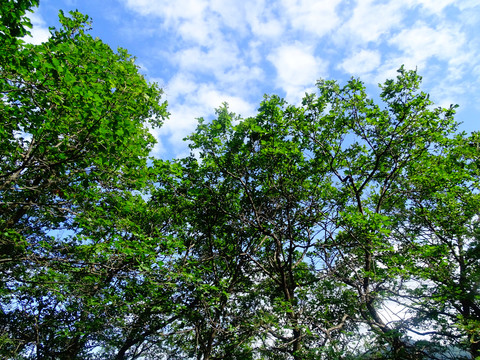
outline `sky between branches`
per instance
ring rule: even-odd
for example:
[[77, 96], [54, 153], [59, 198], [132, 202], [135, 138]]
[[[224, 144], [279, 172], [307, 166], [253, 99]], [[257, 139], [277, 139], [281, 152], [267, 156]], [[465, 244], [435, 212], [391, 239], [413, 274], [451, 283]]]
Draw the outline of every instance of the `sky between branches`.
[[93, 18], [93, 36], [97, 36], [113, 48], [124, 47], [137, 58], [137, 62], [149, 81], [157, 82], [165, 91], [171, 117], [155, 134], [160, 142], [155, 149], [155, 156], [170, 157], [185, 155], [187, 148], [182, 139], [195, 129], [198, 117], [210, 118], [223, 101], [229, 102], [231, 110], [246, 117], [254, 114], [264, 94], [277, 94], [286, 98], [289, 103], [298, 104], [305, 92], [315, 92], [315, 81], [322, 78], [344, 82], [352, 76], [359, 77], [368, 85], [372, 95], [377, 94], [376, 84], [396, 75], [395, 71], [403, 64], [409, 69], [417, 69], [424, 79], [422, 90], [430, 93], [436, 104], [447, 106], [452, 103], [460, 105], [456, 119], [463, 123], [461, 130], [471, 131], [479, 129], [480, 91], [480, 0], [208, 0], [40, 0], [40, 6], [31, 17], [34, 25], [30, 42], [39, 43], [48, 37], [48, 26], [58, 26], [58, 10], [77, 10]]

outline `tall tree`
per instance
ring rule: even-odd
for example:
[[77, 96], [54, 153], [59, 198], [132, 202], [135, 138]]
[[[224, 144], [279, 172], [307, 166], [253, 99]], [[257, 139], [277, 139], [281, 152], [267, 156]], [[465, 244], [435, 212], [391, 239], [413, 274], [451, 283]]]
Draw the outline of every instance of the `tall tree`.
[[[395, 359], [434, 357], [437, 352], [454, 347], [467, 350], [476, 357], [478, 293], [476, 289], [476, 212], [477, 194], [476, 136], [455, 138], [454, 106], [446, 109], [433, 107], [428, 95], [418, 90], [421, 79], [415, 72], [400, 69], [397, 79], [386, 81], [380, 90], [384, 108], [368, 98], [364, 84], [354, 78], [342, 87], [333, 81], [318, 82], [319, 95], [307, 95], [301, 107], [289, 106], [276, 96], [265, 99], [254, 118], [238, 119], [224, 107], [219, 110], [217, 119], [208, 124], [202, 122], [191, 138], [192, 156], [179, 162], [183, 169], [170, 192], [191, 199], [193, 208], [187, 221], [190, 232], [191, 259], [201, 264], [216, 260], [194, 276], [211, 284], [211, 273], [231, 262], [239, 264], [240, 278], [259, 302], [249, 303], [250, 309], [257, 335], [244, 340], [255, 355], [295, 359], [326, 356], [345, 356], [352, 351], [352, 341], [357, 341], [359, 349]], [[222, 309], [242, 307], [243, 285], [229, 288], [222, 303], [209, 291], [201, 293]], [[359, 330], [363, 325], [369, 329], [369, 342], [362, 342]], [[388, 307], [402, 308], [400, 317], [392, 319]], [[248, 321], [236, 329], [253, 325]], [[228, 320], [220, 311], [218, 319]], [[228, 256], [230, 245], [236, 250]], [[438, 173], [435, 181], [426, 181]], [[424, 336], [417, 342], [413, 336]], [[442, 341], [448, 345], [440, 350]]]
[[202, 322], [208, 324], [200, 336], [204, 344], [216, 344], [212, 349], [197, 349], [198, 358], [222, 357], [233, 338], [244, 350], [243, 355], [283, 358], [315, 358], [323, 354], [334, 352], [340, 353], [344, 344], [340, 344], [341, 331], [356, 326], [353, 322], [346, 322], [347, 318], [353, 316], [350, 293], [328, 276], [329, 251], [322, 252], [323, 241], [329, 234], [333, 213], [332, 193], [336, 192], [326, 174], [327, 164], [311, 157], [306, 146], [309, 140], [297, 129], [304, 121], [303, 110], [286, 106], [283, 100], [275, 96], [265, 100], [260, 107], [258, 117], [240, 120], [225, 107], [218, 110], [218, 118], [209, 124], [201, 122], [196, 132], [190, 138], [193, 155], [177, 163], [183, 170], [174, 177], [173, 187], [165, 191], [178, 199], [190, 199], [191, 205], [183, 227], [189, 229], [185, 246], [191, 249], [185, 256], [201, 270], [194, 277], [197, 281], [196, 289], [202, 293], [201, 298], [215, 311], [206, 313], [203, 305], [198, 304], [197, 311]]
[[102, 330], [115, 319], [127, 318], [118, 300], [127, 307], [125, 298], [121, 299], [115, 291], [138, 284], [121, 279], [142, 274], [135, 259], [152, 250], [134, 249], [134, 243], [148, 236], [132, 236], [141, 224], [134, 224], [134, 216], [126, 210], [144, 206], [145, 201], [132, 190], [145, 192], [148, 181], [148, 154], [155, 141], [149, 131], [150, 126], [159, 126], [167, 115], [166, 104], [161, 102], [161, 90], [145, 81], [133, 59], [125, 50], [112, 51], [109, 46], [87, 34], [90, 18], [74, 11], [69, 17], [60, 12], [61, 28], [51, 30], [51, 39], [40, 45], [28, 45], [18, 39], [26, 33], [21, 21], [24, 11], [33, 3], [9, 1], [2, 9], [2, 34], [0, 90], [2, 97], [0, 108], [1, 127], [0, 134], [0, 269], [2, 276], [0, 324], [1, 334], [0, 352], [6, 357], [27, 356], [38, 358], [85, 358], [95, 343], [96, 338], [107, 337], [108, 331], [102, 334]]
[[73, 11], [69, 18], [60, 12], [61, 25], [46, 43], [36, 46], [21, 42], [29, 23], [24, 14], [36, 1], [9, 1], [1, 8], [0, 107], [0, 355], [7, 358], [58, 359], [116, 358], [268, 359], [377, 358], [412, 359], [465, 358], [480, 357], [479, 230], [479, 134], [456, 134], [455, 107], [435, 109], [427, 94], [419, 91], [421, 78], [414, 72], [400, 68], [398, 77], [381, 85], [380, 105], [368, 97], [363, 83], [354, 78], [342, 86], [333, 81], [318, 81], [318, 94], [306, 95], [301, 106], [291, 106], [277, 96], [265, 97], [255, 117], [242, 119], [222, 106], [212, 122], [202, 121], [190, 138], [191, 156], [169, 162], [147, 157], [154, 142], [148, 127], [159, 126], [167, 114], [159, 89], [144, 80], [130, 55], [121, 49], [116, 52], [87, 34], [89, 18]]
[[388, 80], [382, 87], [380, 97], [386, 105], [383, 109], [367, 96], [364, 85], [354, 78], [342, 87], [333, 81], [319, 82], [320, 95], [308, 97], [303, 101], [307, 108], [307, 124], [305, 134], [311, 141], [311, 150], [317, 158], [328, 159], [330, 174], [340, 195], [337, 199], [338, 216], [335, 222], [337, 229], [332, 239], [338, 258], [331, 270], [336, 277], [357, 292], [360, 316], [382, 340], [387, 342], [394, 358], [418, 357], [421, 349], [410, 346], [411, 341], [406, 338], [407, 334], [399, 322], [386, 320], [380, 309], [386, 304], [385, 294], [404, 286], [401, 270], [391, 261], [394, 257], [401, 263], [407, 255], [398, 251], [398, 240], [393, 234], [402, 233], [406, 226], [401, 215], [402, 210], [410, 205], [407, 184], [411, 183], [412, 168], [431, 166], [425, 159], [437, 153], [448, 137], [454, 132], [456, 124], [453, 120], [454, 106], [448, 109], [434, 108], [427, 94], [418, 91], [421, 78], [414, 72], [401, 69], [396, 80]]
[[408, 200], [397, 216], [403, 223], [403, 231], [395, 234], [401, 255], [410, 259], [403, 265], [410, 276], [411, 284], [396, 294], [410, 310], [412, 316], [402, 324], [406, 329], [421, 328], [420, 332], [429, 334], [434, 343], [444, 343], [467, 349], [474, 359], [480, 355], [480, 311], [478, 233], [479, 174], [478, 169], [478, 132], [470, 135], [460, 134], [448, 140], [434, 152], [412, 166], [409, 176], [410, 181], [405, 186], [405, 196]]

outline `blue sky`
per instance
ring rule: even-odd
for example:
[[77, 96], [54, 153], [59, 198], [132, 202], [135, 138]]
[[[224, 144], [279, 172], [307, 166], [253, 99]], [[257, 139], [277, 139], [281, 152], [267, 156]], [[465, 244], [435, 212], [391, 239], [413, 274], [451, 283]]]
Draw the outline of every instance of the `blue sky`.
[[320, 78], [346, 81], [352, 76], [358, 77], [366, 83], [372, 95], [379, 94], [375, 85], [397, 75], [396, 71], [403, 63], [409, 69], [417, 69], [424, 79], [422, 89], [430, 94], [437, 105], [447, 106], [452, 103], [461, 105], [455, 118], [462, 123], [461, 130], [472, 131], [480, 128], [480, 0], [201, 0], [40, 0], [40, 6], [31, 17], [34, 25], [31, 42], [38, 43], [48, 37], [48, 26], [58, 25], [58, 9], [66, 11], [77, 9], [93, 18], [93, 36], [97, 36], [114, 48], [123, 47], [136, 57], [138, 65], [149, 81], [156, 82], [164, 89], [171, 116], [161, 129], [154, 131], [159, 141], [154, 154], [160, 157], [185, 156], [187, 149], [182, 139], [195, 129], [198, 117], [211, 118], [215, 109], [225, 101], [229, 103], [231, 110], [245, 117], [254, 115], [264, 94], [277, 94], [286, 98], [289, 103], [298, 104], [304, 93], [315, 91], [315, 82]]

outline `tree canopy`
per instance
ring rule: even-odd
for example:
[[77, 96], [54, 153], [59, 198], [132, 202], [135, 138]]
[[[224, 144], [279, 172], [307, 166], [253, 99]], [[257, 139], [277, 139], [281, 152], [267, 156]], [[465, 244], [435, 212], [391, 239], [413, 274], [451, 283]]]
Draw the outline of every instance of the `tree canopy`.
[[401, 67], [396, 78], [384, 82], [376, 99], [368, 96], [364, 83], [354, 77], [345, 84], [323, 80], [318, 81], [316, 94], [307, 94], [300, 105], [292, 105], [276, 95], [265, 96], [255, 117], [244, 118], [232, 113], [225, 103], [210, 122], [200, 119], [196, 131], [188, 137], [191, 154], [172, 161], [149, 157], [155, 140], [149, 131], [168, 116], [161, 89], [146, 81], [125, 49], [114, 50], [88, 34], [89, 18], [77, 12], [60, 13], [61, 28], [51, 30], [50, 40], [38, 46], [22, 42], [29, 24], [24, 14], [36, 1], [10, 1], [1, 10], [0, 107], [0, 357], [13, 359], [480, 359], [479, 134], [458, 133], [454, 107], [435, 107], [428, 95], [420, 90], [421, 76]]
[[93, 336], [108, 337], [105, 331], [109, 307], [114, 313], [112, 317], [124, 317], [115, 305], [116, 276], [134, 259], [124, 250], [121, 239], [127, 242], [126, 233], [135, 231], [130, 226], [141, 226], [126, 217], [116, 216], [144, 203], [141, 194], [147, 191], [149, 175], [147, 166], [149, 152], [155, 141], [149, 130], [153, 126], [159, 126], [167, 115], [166, 106], [160, 99], [162, 92], [156, 85], [148, 84], [139, 72], [133, 58], [124, 50], [112, 51], [109, 46], [87, 34], [89, 18], [75, 11], [68, 16], [60, 13], [61, 28], [51, 30], [51, 39], [40, 45], [25, 44], [20, 37], [26, 34], [22, 9], [16, 2], [9, 2], [12, 8], [2, 6], [2, 36], [0, 89], [2, 96], [0, 107], [1, 126], [0, 131], [0, 264], [2, 273], [0, 327], [0, 353], [6, 357], [23, 356], [41, 358], [84, 358], [91, 347], [89, 343]]

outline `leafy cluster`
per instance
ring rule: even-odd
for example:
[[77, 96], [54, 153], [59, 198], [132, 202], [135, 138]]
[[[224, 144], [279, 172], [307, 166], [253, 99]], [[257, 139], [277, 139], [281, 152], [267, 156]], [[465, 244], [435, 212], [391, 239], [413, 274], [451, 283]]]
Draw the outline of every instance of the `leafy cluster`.
[[105, 43], [88, 35], [89, 18], [79, 13], [60, 14], [61, 29], [51, 29], [51, 38], [40, 46], [23, 43], [29, 24], [25, 14], [37, 1], [16, 0], [1, 6], [0, 91], [0, 330], [0, 357], [11, 359], [457, 359], [480, 358], [479, 133], [457, 133], [454, 108], [435, 108], [428, 95], [419, 90], [421, 79], [416, 72], [400, 68], [398, 76], [380, 86], [380, 105], [367, 95], [363, 82], [353, 78], [343, 86], [334, 81], [318, 81], [318, 93], [306, 95], [300, 106], [290, 105], [277, 96], [265, 97], [254, 117], [244, 119], [230, 112], [226, 104], [217, 110], [217, 118], [209, 122], [200, 119], [197, 129], [188, 139], [192, 154], [169, 162], [148, 157], [155, 140], [149, 131], [168, 116], [160, 88], [146, 82], [126, 50], [112, 51]]

